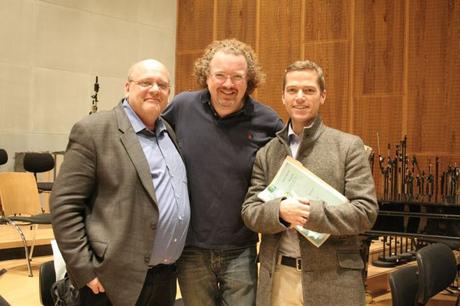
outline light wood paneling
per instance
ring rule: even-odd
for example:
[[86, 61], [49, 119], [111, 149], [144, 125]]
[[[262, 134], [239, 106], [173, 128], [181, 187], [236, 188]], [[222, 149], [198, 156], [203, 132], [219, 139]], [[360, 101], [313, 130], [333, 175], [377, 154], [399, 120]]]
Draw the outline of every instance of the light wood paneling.
[[182, 0], [178, 1], [177, 40], [177, 51], [179, 54], [183, 51], [190, 50], [200, 50], [206, 47], [213, 39], [213, 9], [214, 1]]
[[175, 90], [176, 90], [176, 94], [185, 91], [195, 90], [200, 88], [193, 74], [193, 68], [194, 62], [198, 57], [202, 55], [202, 51], [199, 51], [188, 54], [181, 54], [176, 56], [176, 85]]
[[213, 39], [213, 33], [214, 21], [213, 17], [214, 1], [178, 0], [177, 38], [176, 55], [176, 75], [175, 94], [179, 93], [183, 91], [197, 89], [199, 88], [192, 74], [194, 61], [201, 55], [203, 50]]
[[460, 149], [460, 140], [458, 136], [458, 121], [460, 117], [460, 80], [458, 76], [460, 69], [460, 1], [441, 1], [432, 0], [428, 1], [410, 1], [410, 22], [408, 92], [408, 116], [409, 138], [413, 141], [409, 144], [412, 152], [432, 152], [438, 154], [450, 154], [454, 153], [458, 156]]
[[[360, 136], [365, 144], [371, 147], [374, 151], [374, 166], [373, 170], [378, 196], [383, 196], [383, 181], [379, 166], [379, 153], [384, 157], [390, 155], [394, 158], [394, 143], [400, 140], [402, 113], [402, 96], [388, 96], [386, 97], [364, 97], [356, 98], [354, 102], [354, 108], [353, 117], [355, 133]], [[388, 151], [388, 144], [393, 146]], [[390, 121], [388, 119], [392, 113]]]
[[302, 0], [282, 0], [277, 2], [276, 6], [267, 1], [261, 1], [260, 10], [260, 15], [263, 16], [260, 21], [259, 44], [259, 48], [258, 52], [259, 58], [267, 75], [266, 83], [258, 90], [258, 98], [263, 102], [269, 105], [274, 109], [286, 120], [287, 116], [285, 109], [281, 101], [282, 89], [282, 78], [287, 65], [300, 58], [301, 52], [300, 34], [302, 24], [299, 22], [302, 18], [301, 14]]
[[[176, 79], [183, 85], [176, 87], [176, 92], [196, 86], [190, 75], [191, 66], [211, 37], [218, 39], [234, 37], [250, 44], [256, 51], [267, 75], [267, 82], [256, 91], [255, 96], [261, 101], [270, 105], [286, 120], [287, 115], [281, 102], [282, 78], [287, 65], [298, 59], [312, 59], [325, 69], [327, 89], [327, 100], [321, 111], [326, 125], [356, 134], [377, 151], [377, 132], [380, 137], [381, 153], [386, 157], [388, 143], [393, 147], [407, 134], [408, 155], [416, 154], [424, 166], [434, 162], [436, 156], [441, 157], [443, 168], [449, 164], [460, 163], [460, 142], [457, 122], [460, 115], [460, 79], [456, 76], [460, 70], [460, 0], [427, 0], [423, 1], [409, 0], [286, 0], [276, 1], [254, 0], [187, 0], [178, 2], [179, 19]], [[198, 17], [192, 17], [192, 12], [196, 13]]]
[[326, 90], [327, 94], [325, 103], [320, 110], [323, 120], [330, 126], [339, 129], [348, 130], [348, 109], [349, 105], [347, 101], [349, 93], [349, 80], [348, 76], [349, 70], [349, 45], [348, 41], [334, 41], [323, 43], [313, 43], [305, 44], [305, 58], [312, 60], [317, 63], [323, 68], [326, 80]]
[[351, 84], [349, 83], [350, 47], [351, 42], [349, 38], [350, 26], [350, 13], [351, 1], [326, 0], [307, 0], [305, 3], [305, 17], [303, 54], [303, 58], [312, 60], [317, 63], [323, 68], [326, 80], [326, 86], [327, 94], [326, 103], [322, 106], [320, 111], [325, 122], [332, 127], [344, 130], [348, 130], [349, 116], [348, 118], [349, 108], [349, 89]]
[[357, 0], [355, 10], [355, 28], [354, 65], [354, 96], [369, 95], [375, 95], [402, 94], [403, 83], [404, 19], [404, 1], [399, 1], [387, 0], [377, 1]]
[[347, 39], [349, 31], [348, 30], [350, 22], [350, 15], [349, 13], [351, 1], [335, 0], [305, 0], [305, 30], [304, 38], [306, 42], [312, 41], [333, 40], [340, 40]]
[[366, 144], [372, 147], [377, 155], [379, 147], [377, 141], [377, 133], [379, 134], [380, 144], [380, 150], [382, 155], [387, 155], [387, 145], [401, 140], [400, 134], [401, 130], [402, 112], [402, 96], [388, 96], [384, 97], [364, 97], [356, 98], [354, 102], [355, 106], [354, 118], [356, 134], [360, 135], [364, 142]]
[[257, 1], [251, 0], [217, 0], [216, 25], [216, 39], [236, 38], [254, 47], [256, 46], [256, 35], [257, 19], [256, 17]]

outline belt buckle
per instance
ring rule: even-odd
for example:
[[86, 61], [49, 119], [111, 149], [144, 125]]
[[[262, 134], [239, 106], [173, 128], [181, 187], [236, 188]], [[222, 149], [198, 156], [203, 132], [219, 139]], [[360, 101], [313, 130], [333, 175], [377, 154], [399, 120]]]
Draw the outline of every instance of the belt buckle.
[[302, 269], [301, 258], [295, 258], [296, 260], [296, 270], [300, 272], [302, 271]]

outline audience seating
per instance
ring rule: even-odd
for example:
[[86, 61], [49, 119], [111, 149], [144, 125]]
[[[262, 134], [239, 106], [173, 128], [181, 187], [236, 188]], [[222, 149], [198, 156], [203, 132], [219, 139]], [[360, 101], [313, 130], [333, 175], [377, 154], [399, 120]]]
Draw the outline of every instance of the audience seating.
[[[416, 254], [417, 266], [407, 266], [391, 273], [389, 278], [389, 282], [392, 296], [393, 306], [426, 305], [431, 298], [447, 288], [455, 280], [457, 273], [457, 263], [454, 255], [450, 247], [442, 243], [432, 243], [418, 250]], [[457, 297], [457, 306], [460, 300]]]

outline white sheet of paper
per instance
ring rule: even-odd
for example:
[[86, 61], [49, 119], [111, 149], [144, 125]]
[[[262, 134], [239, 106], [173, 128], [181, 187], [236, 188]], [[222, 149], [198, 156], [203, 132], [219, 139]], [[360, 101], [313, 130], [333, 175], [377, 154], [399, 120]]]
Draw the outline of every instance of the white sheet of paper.
[[[298, 161], [288, 156], [284, 161], [282, 165], [272, 181], [263, 191], [258, 194], [258, 197], [265, 202], [274, 199], [284, 197], [293, 197], [291, 198], [303, 197], [312, 200], [320, 200], [331, 205], [336, 205], [348, 202], [347, 198], [306, 168]], [[296, 230], [318, 248], [329, 238], [330, 234], [324, 233], [319, 233], [307, 229], [303, 227], [297, 226]]]

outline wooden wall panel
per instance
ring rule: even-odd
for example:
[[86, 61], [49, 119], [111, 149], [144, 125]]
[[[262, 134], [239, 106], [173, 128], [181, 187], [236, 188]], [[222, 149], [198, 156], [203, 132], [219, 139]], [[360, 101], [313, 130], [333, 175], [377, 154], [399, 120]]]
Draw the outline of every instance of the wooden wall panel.
[[411, 1], [410, 18], [408, 92], [408, 116], [409, 136], [412, 141], [410, 147], [412, 151], [428, 155], [456, 155], [459, 161], [460, 149], [460, 140], [458, 136], [458, 119], [460, 115], [460, 84], [458, 76], [460, 69], [460, 1], [439, 1], [431, 0], [429, 1]]
[[360, 0], [356, 0], [355, 12], [354, 39], [354, 94], [358, 96], [363, 95], [383, 95], [402, 94], [403, 85], [404, 51], [404, 1], [384, 0], [376, 1]]
[[256, 36], [257, 20], [256, 16], [257, 12], [257, 1], [251, 0], [219, 0], [217, 3], [216, 27], [217, 35], [216, 39], [236, 38], [250, 45], [255, 49], [256, 43]]
[[[354, 108], [353, 117], [355, 130], [355, 134], [359, 135], [365, 144], [371, 147], [374, 151], [374, 165], [373, 172], [376, 185], [379, 196], [383, 196], [383, 178], [380, 171], [378, 162], [379, 154], [385, 157], [389, 154], [394, 157], [395, 144], [401, 140], [400, 135], [401, 131], [402, 113], [402, 104], [403, 96], [398, 97], [364, 97], [356, 98], [354, 102]], [[391, 151], [388, 150], [388, 144], [391, 144]], [[388, 119], [391, 113], [391, 120]]]
[[[402, 104], [403, 96], [395, 97], [364, 97], [356, 98], [354, 102], [354, 113], [353, 113], [356, 132], [363, 140], [365, 144], [372, 147], [378, 155], [379, 145], [377, 141], [377, 132], [380, 143], [381, 154], [386, 155], [387, 151], [386, 149], [388, 144], [396, 143], [401, 140]], [[390, 114], [391, 116], [391, 120], [389, 120]]]
[[326, 81], [326, 90], [327, 94], [325, 104], [321, 107], [320, 111], [323, 119], [327, 125], [339, 129], [348, 130], [348, 108], [349, 106], [347, 102], [349, 94], [349, 45], [348, 41], [334, 41], [336, 42], [318, 43], [311, 43], [305, 44], [304, 57], [317, 63], [323, 68]]
[[180, 73], [176, 73], [175, 94], [179, 93], [183, 91], [189, 91], [196, 90], [200, 88], [193, 74], [193, 66], [196, 59], [202, 55], [202, 50], [197, 52], [188, 54], [176, 55], [176, 70], [180, 68]]
[[186, 90], [192, 90], [200, 88], [192, 75], [193, 71], [193, 63], [202, 53], [204, 49], [213, 39], [213, 21], [214, 1], [180, 0], [178, 4], [177, 33], [176, 39], [177, 43], [176, 48], [176, 77], [175, 92], [176, 94]]
[[200, 50], [205, 48], [213, 39], [213, 12], [214, 8], [213, 1], [181, 0], [178, 3], [177, 39], [177, 52], [180, 54], [184, 52]]
[[348, 37], [350, 21], [350, 7], [351, 1], [337, 0], [305, 0], [305, 30], [304, 38], [306, 42], [311, 41], [334, 40], [340, 40], [347, 39]]
[[[250, 44], [256, 51], [267, 75], [267, 81], [255, 94], [259, 100], [272, 106], [283, 118], [287, 120], [285, 109], [281, 102], [282, 80], [285, 67], [296, 60], [304, 58], [312, 59], [325, 69], [328, 95], [321, 112], [327, 125], [358, 135], [378, 153], [377, 136], [379, 132], [381, 153], [386, 157], [388, 143], [393, 147], [390, 154], [394, 155], [394, 146], [407, 134], [409, 156], [417, 154], [420, 164], [427, 168], [437, 155], [441, 157], [443, 167], [456, 162], [460, 164], [460, 142], [457, 123], [460, 116], [460, 13], [460, 0], [224, 0], [179, 0], [178, 7], [176, 74], [176, 93], [196, 88], [195, 79], [191, 76], [193, 61], [202, 54], [203, 48], [213, 40], [234, 37]], [[379, 185], [377, 157], [374, 176]]]
[[349, 38], [351, 13], [350, 15], [351, 1], [333, 0], [305, 0], [305, 7], [304, 42], [303, 58], [312, 60], [320, 65], [323, 69], [325, 74], [327, 94], [326, 102], [321, 108], [322, 117], [329, 126], [340, 129], [348, 130], [348, 110], [349, 88], [350, 42]]
[[266, 83], [258, 90], [258, 99], [274, 108], [286, 121], [287, 114], [281, 101], [282, 89], [282, 78], [287, 65], [300, 58], [301, 52], [300, 34], [302, 24], [298, 21], [302, 20], [302, 0], [281, 0], [275, 5], [268, 1], [261, 1], [260, 8], [260, 15], [263, 16], [260, 20], [259, 44], [258, 55], [260, 60], [267, 75]]

